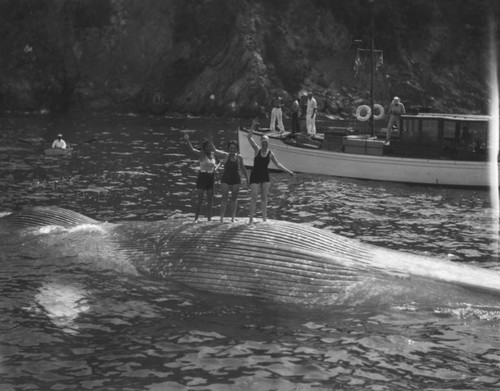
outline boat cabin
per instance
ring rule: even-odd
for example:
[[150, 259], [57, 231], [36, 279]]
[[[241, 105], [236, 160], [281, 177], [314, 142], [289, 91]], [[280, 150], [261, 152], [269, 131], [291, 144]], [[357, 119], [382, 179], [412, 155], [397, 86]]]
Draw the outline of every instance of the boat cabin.
[[348, 153], [416, 158], [476, 161], [487, 161], [488, 130], [489, 116], [483, 115], [462, 115], [424, 113], [415, 115], [402, 115], [401, 129], [392, 129], [390, 143], [385, 143], [387, 129], [380, 127], [375, 131], [375, 137], [364, 133], [359, 129], [350, 132], [344, 127], [331, 127], [324, 130], [324, 138], [321, 149]]
[[384, 155], [421, 158], [483, 161], [487, 159], [487, 148], [489, 116], [483, 115], [462, 115], [424, 113], [415, 115], [402, 115], [402, 127], [392, 134], [390, 144], [384, 147]]

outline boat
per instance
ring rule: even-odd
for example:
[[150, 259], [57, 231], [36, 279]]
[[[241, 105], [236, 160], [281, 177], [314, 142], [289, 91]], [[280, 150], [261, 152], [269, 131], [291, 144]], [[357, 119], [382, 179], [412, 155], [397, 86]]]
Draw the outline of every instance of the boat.
[[70, 156], [72, 153], [73, 149], [71, 148], [48, 148], [44, 149], [44, 154], [48, 156]]
[[[383, 51], [374, 49], [373, 1], [371, 4], [371, 16], [369, 40], [369, 48], [365, 49], [358, 48], [355, 68], [357, 72], [361, 63], [361, 55], [369, 54], [370, 105], [360, 105], [356, 111], [357, 122], [346, 120], [336, 126], [325, 126], [319, 127], [321, 134], [309, 136], [302, 131], [295, 134], [257, 131], [256, 134], [267, 134], [269, 138], [269, 147], [284, 166], [295, 172], [368, 180], [431, 185], [439, 185], [465, 187], [489, 187], [490, 180], [487, 142], [490, 117], [485, 115], [463, 115], [432, 113], [403, 114], [399, 122], [399, 129], [386, 129], [383, 106], [374, 102], [374, 72], [383, 61]], [[246, 167], [253, 167], [254, 151], [247, 139], [248, 130], [238, 129], [239, 149]], [[498, 177], [498, 161], [495, 169]]]
[[[373, 1], [371, 5], [370, 15], [369, 48], [365, 49], [358, 48], [355, 69], [357, 73], [361, 62], [361, 54], [369, 54], [370, 99], [368, 105], [360, 105], [356, 111], [357, 122], [346, 121], [340, 126], [322, 126], [320, 134], [309, 136], [303, 132], [295, 133], [257, 131], [256, 134], [267, 134], [269, 138], [269, 146], [281, 164], [295, 172], [368, 180], [420, 184], [465, 187], [489, 187], [491, 182], [496, 184], [499, 178], [493, 178], [490, 182], [490, 171], [498, 177], [498, 159], [494, 159], [497, 164], [489, 162], [488, 134], [489, 124], [495, 122], [492, 117], [484, 115], [473, 115], [430, 113], [402, 114], [397, 129], [390, 129], [381, 121], [384, 117], [384, 108], [374, 102], [374, 72], [383, 62], [383, 51], [374, 49]], [[245, 166], [253, 167], [254, 151], [247, 139], [248, 131], [240, 128], [238, 134], [240, 150]], [[498, 147], [491, 150], [498, 151]]]
[[[321, 133], [311, 137], [301, 133], [254, 131], [254, 135], [265, 134], [269, 137], [269, 146], [280, 162], [293, 172], [369, 180], [432, 185], [467, 187], [489, 187], [488, 150], [487, 146], [489, 115], [464, 115], [425, 113], [410, 115], [403, 115], [401, 130], [391, 131], [390, 141], [385, 141], [386, 129], [380, 128], [373, 134], [354, 134], [348, 126], [326, 126]], [[248, 130], [240, 128], [238, 132], [240, 150], [245, 166], [253, 167], [254, 151], [247, 139]]]

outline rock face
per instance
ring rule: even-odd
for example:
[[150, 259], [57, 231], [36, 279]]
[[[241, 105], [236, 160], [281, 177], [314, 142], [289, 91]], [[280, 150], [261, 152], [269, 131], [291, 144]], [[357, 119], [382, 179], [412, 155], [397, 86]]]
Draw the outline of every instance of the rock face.
[[313, 90], [323, 113], [348, 117], [359, 104], [368, 103], [370, 95], [370, 58], [366, 50], [370, 41], [370, 14], [373, 18], [375, 47], [384, 51], [383, 56], [376, 52], [374, 58], [374, 101], [386, 107], [394, 94], [400, 96], [407, 107], [425, 107], [433, 111], [484, 112], [487, 100], [486, 71], [488, 48], [487, 1], [447, 0], [414, 0], [408, 3], [397, 0], [287, 0], [260, 1], [247, 0], [3, 0], [0, 5], [0, 110], [101, 111], [124, 111], [162, 114], [168, 111], [207, 115], [253, 116], [269, 112], [270, 97], [278, 90], [288, 106], [301, 90]]

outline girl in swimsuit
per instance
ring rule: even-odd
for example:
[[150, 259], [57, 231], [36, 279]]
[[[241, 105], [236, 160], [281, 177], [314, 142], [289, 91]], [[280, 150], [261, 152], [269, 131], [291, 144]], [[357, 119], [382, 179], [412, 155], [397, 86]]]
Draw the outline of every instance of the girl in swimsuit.
[[241, 181], [240, 172], [245, 178], [248, 186], [249, 180], [241, 155], [238, 152], [238, 145], [236, 141], [232, 140], [227, 143], [228, 152], [218, 150], [213, 146], [212, 146], [218, 158], [224, 161], [224, 170], [221, 179], [221, 193], [222, 197], [221, 201], [220, 220], [222, 222], [225, 215], [229, 193], [231, 191], [230, 211], [231, 217], [231, 221], [234, 222], [237, 206], [237, 202]]
[[269, 162], [273, 161], [274, 165], [283, 171], [293, 176], [294, 173], [278, 162], [273, 152], [268, 149], [269, 143], [269, 139], [266, 135], [261, 137], [261, 147], [252, 138], [254, 129], [258, 122], [255, 118], [247, 135], [247, 138], [255, 152], [254, 162], [250, 177], [251, 201], [249, 215], [249, 223], [253, 224], [253, 217], [258, 196], [259, 190], [260, 188], [261, 196], [261, 204], [263, 221], [266, 221], [267, 215], [267, 198], [270, 185], [270, 180], [268, 168]]
[[187, 142], [191, 152], [197, 153], [199, 155], [200, 169], [196, 182], [197, 194], [197, 201], [195, 213], [195, 222], [197, 222], [199, 217], [205, 193], [207, 194], [207, 220], [210, 221], [212, 216], [213, 193], [214, 189], [214, 174], [216, 167], [216, 162], [214, 154], [208, 141], [203, 142], [201, 150], [194, 148], [189, 139], [187, 133], [184, 137]]

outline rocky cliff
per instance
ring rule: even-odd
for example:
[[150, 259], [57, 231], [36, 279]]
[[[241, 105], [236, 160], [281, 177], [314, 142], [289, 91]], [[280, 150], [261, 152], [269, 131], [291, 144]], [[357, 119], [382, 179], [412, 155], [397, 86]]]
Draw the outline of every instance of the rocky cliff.
[[169, 111], [197, 114], [249, 116], [268, 110], [269, 97], [278, 90], [288, 104], [301, 90], [312, 90], [317, 94], [321, 111], [333, 115], [350, 116], [357, 105], [368, 102], [370, 86], [370, 27], [373, 20], [374, 44], [377, 51], [374, 56], [374, 101], [386, 106], [393, 95], [400, 95], [407, 107], [424, 108], [435, 111], [484, 112], [487, 106], [487, 95], [488, 13], [488, 0], [334, 0], [12, 0], [1, 0], [0, 5], [0, 110], [47, 110], [53, 112], [84, 111], [119, 111], [161, 113]]

